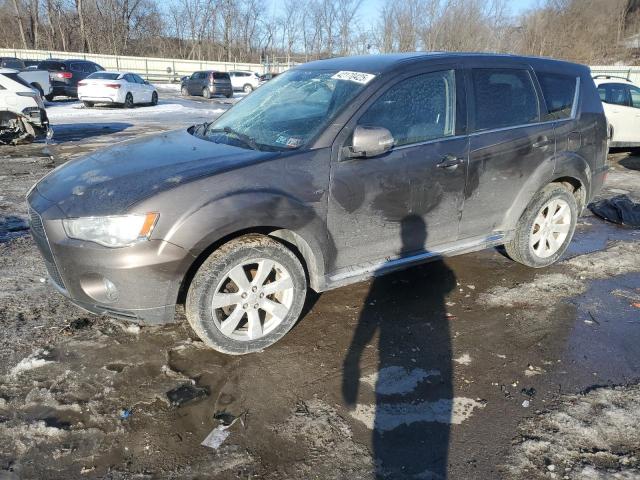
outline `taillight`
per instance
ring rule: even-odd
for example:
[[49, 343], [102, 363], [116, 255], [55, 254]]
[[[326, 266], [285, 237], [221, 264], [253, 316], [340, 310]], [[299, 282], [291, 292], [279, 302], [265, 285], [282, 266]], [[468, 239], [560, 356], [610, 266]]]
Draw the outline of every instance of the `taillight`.
[[71, 79], [73, 75], [72, 74], [71, 72], [58, 72], [54, 75], [58, 78], [63, 79]]
[[121, 88], [121, 85], [119, 84], [115, 84], [116, 83], [112, 84], [105, 84], [104, 86], [108, 88], [112, 88], [117, 89]]

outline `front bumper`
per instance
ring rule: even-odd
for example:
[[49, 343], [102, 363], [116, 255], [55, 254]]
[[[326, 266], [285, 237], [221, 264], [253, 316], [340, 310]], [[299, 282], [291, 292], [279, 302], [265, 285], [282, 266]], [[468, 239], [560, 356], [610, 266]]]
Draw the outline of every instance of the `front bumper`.
[[32, 236], [44, 260], [51, 281], [57, 290], [81, 308], [96, 314], [105, 314], [145, 324], [159, 324], [173, 322], [176, 303], [184, 274], [194, 259], [190, 254], [180, 247], [161, 240], [144, 241], [126, 248], [107, 248], [93, 243], [69, 239], [64, 232], [61, 220], [64, 216], [58, 208], [33, 189], [28, 196], [29, 211]]

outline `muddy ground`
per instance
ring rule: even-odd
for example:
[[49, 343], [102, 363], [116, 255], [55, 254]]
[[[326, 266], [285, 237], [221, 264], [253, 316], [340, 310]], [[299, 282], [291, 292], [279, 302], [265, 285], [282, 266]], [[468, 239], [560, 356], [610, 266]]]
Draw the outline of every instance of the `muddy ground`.
[[[24, 197], [29, 187], [56, 165], [81, 154], [127, 138], [190, 123], [190, 116], [174, 117], [172, 124], [138, 115], [127, 118], [127, 128], [112, 127], [126, 119], [110, 111], [98, 122], [56, 124], [55, 143], [0, 148], [0, 479], [157, 478], [270, 479], [519, 479], [566, 478], [571, 479], [640, 478], [640, 287], [640, 232], [601, 221], [588, 212], [581, 218], [573, 245], [561, 263], [543, 270], [531, 270], [509, 260], [498, 249], [468, 254], [309, 298], [306, 315], [281, 342], [260, 354], [232, 358], [204, 348], [181, 315], [177, 324], [159, 328], [142, 328], [85, 313], [57, 294], [45, 280], [45, 268], [26, 229]], [[627, 192], [640, 201], [640, 158], [619, 152], [610, 156], [612, 167], [602, 198]], [[200, 445], [214, 428], [228, 425], [228, 437], [217, 450]], [[229, 105], [215, 99], [211, 104], [222, 110]], [[175, 398], [166, 393], [181, 387]]]

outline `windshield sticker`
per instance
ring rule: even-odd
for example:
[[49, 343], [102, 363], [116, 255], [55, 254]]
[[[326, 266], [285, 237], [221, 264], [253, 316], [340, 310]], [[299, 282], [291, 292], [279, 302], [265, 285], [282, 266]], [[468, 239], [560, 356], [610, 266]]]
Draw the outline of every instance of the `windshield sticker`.
[[302, 145], [303, 141], [301, 138], [297, 137], [290, 137], [286, 143], [287, 147], [292, 148], [297, 148]]
[[340, 71], [335, 74], [331, 77], [332, 79], [341, 80], [351, 81], [362, 84], [366, 84], [372, 80], [376, 75], [366, 73], [349, 71]]

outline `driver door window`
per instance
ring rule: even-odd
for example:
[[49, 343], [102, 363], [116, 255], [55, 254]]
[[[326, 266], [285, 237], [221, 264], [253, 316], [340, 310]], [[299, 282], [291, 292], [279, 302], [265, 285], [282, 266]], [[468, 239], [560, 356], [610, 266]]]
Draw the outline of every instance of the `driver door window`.
[[416, 76], [403, 81], [392, 87], [373, 103], [360, 119], [359, 125], [383, 127], [390, 131], [396, 142], [396, 146], [415, 144], [451, 136], [455, 134], [455, 75], [453, 70], [445, 70]]

